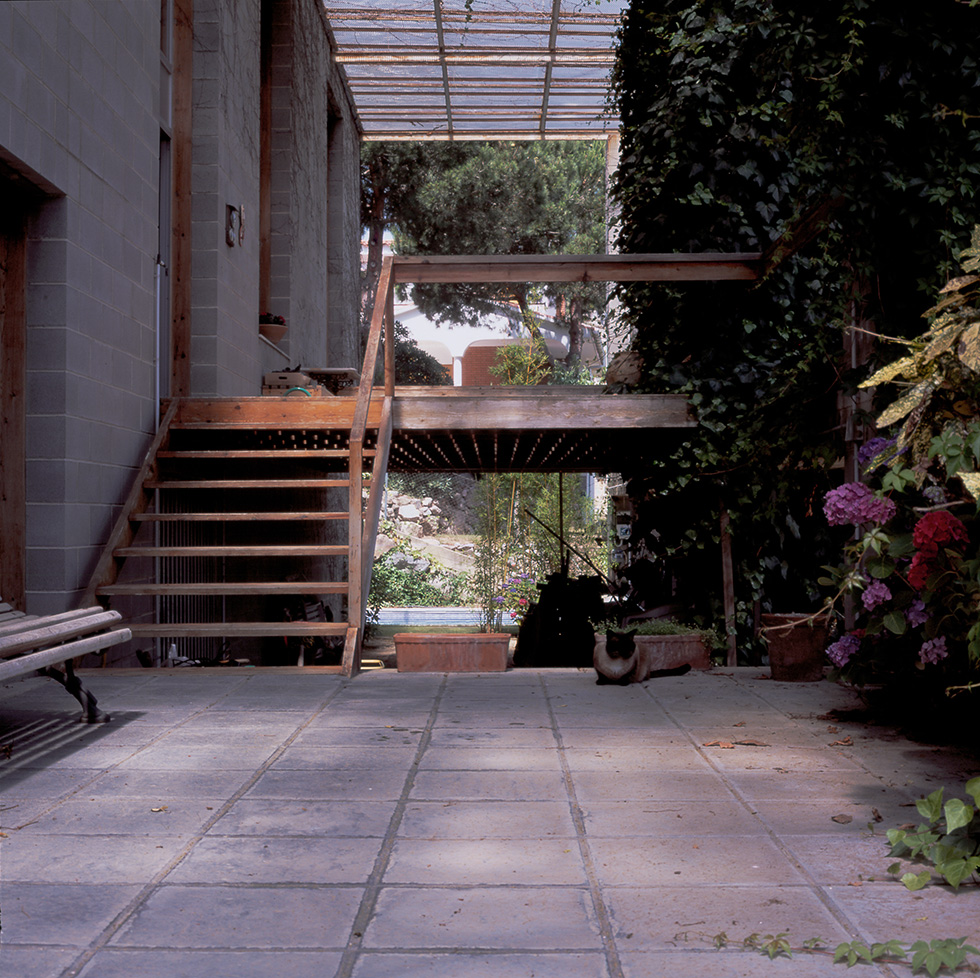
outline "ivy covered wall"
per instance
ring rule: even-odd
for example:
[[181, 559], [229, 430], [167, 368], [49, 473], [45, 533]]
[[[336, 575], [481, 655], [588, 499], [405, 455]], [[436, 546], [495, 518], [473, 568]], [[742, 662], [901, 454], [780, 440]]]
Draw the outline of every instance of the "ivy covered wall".
[[820, 603], [815, 583], [827, 543], [819, 503], [846, 454], [837, 402], [868, 372], [845, 344], [850, 326], [902, 337], [920, 332], [920, 315], [980, 216], [980, 6], [955, 0], [913, 6], [875, 0], [825, 4], [749, 1], [634, 0], [620, 29], [613, 91], [623, 122], [621, 163], [614, 192], [621, 210], [620, 249], [625, 252], [716, 251], [764, 252], [783, 235], [803, 245], [751, 288], [733, 283], [627, 287], [622, 293], [624, 320], [645, 363], [643, 388], [688, 392], [701, 424], [670, 457], [653, 459], [641, 450], [632, 462], [631, 491], [639, 502], [639, 532], [658, 529], [653, 548], [670, 555], [680, 581], [699, 581], [681, 597], [705, 618], [721, 619], [718, 519], [722, 502], [731, 513], [741, 646], [751, 648], [752, 615], [763, 607], [804, 611]]

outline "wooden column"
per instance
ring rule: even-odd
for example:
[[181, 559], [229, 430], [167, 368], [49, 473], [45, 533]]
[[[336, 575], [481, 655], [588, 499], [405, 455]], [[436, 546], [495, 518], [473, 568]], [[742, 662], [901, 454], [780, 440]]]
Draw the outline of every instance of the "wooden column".
[[720, 534], [722, 558], [724, 616], [727, 646], [727, 654], [726, 665], [730, 667], [737, 665], [737, 643], [735, 631], [735, 618], [736, 614], [733, 565], [730, 530], [729, 529], [729, 514], [723, 502], [720, 511]]
[[10, 194], [0, 194], [0, 298], [0, 555], [0, 597], [16, 607], [24, 609], [26, 594], [26, 329], [25, 306], [26, 272], [26, 238], [23, 212], [9, 198], [17, 192], [12, 189]]
[[171, 265], [171, 396], [186, 397], [191, 393], [190, 377], [192, 252], [191, 247], [192, 198], [191, 193], [193, 119], [193, 37], [194, 0], [174, 0], [172, 153], [173, 175]]

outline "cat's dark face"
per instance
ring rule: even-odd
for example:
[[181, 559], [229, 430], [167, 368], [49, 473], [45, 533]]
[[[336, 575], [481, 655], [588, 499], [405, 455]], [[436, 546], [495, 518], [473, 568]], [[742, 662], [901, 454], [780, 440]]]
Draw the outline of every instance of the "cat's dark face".
[[617, 632], [609, 629], [606, 634], [606, 652], [609, 657], [615, 659], [629, 659], [633, 654], [635, 650], [634, 638], [636, 634], [636, 628], [628, 632]]

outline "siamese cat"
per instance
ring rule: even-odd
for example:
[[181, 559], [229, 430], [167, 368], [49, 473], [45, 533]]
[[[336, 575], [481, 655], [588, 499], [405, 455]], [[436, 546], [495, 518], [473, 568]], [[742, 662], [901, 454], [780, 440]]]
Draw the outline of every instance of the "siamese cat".
[[626, 632], [607, 631], [604, 650], [597, 642], [593, 656], [593, 664], [597, 673], [597, 684], [608, 684], [625, 685], [642, 682], [648, 679], [683, 675], [691, 669], [690, 663], [667, 669], [653, 669], [645, 650], [637, 648], [635, 641], [636, 629]]

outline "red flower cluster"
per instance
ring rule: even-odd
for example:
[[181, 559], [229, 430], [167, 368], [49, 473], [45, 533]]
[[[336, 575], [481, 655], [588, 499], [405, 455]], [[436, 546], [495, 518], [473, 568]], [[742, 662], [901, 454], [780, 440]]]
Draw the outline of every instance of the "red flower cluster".
[[923, 590], [931, 574], [937, 569], [940, 551], [944, 546], [955, 544], [965, 545], [968, 541], [967, 531], [963, 523], [946, 510], [939, 510], [925, 514], [917, 523], [913, 532], [913, 543], [917, 551], [911, 562], [908, 578], [909, 585], [918, 590]]

